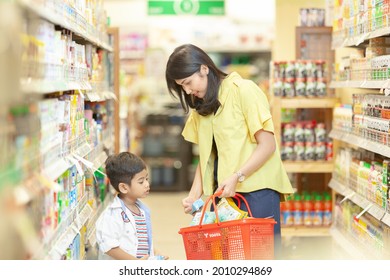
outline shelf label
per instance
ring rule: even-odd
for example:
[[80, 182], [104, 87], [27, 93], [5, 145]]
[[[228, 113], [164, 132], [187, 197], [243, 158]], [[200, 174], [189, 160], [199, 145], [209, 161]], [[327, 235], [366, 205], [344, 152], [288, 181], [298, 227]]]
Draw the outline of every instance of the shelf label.
[[390, 213], [386, 213], [382, 219], [381, 221], [387, 225], [390, 226]]

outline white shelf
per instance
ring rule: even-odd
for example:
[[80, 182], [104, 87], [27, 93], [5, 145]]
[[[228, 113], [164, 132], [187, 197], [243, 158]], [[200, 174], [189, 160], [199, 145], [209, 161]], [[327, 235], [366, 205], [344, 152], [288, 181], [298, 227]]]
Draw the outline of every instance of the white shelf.
[[48, 21], [56, 25], [58, 25], [72, 32], [76, 35], [95, 45], [104, 49], [111, 52], [114, 50], [108, 43], [103, 41], [100, 37], [102, 37], [102, 34], [98, 34], [98, 32], [96, 28], [88, 24], [83, 16], [78, 13], [79, 12], [70, 7], [66, 4], [64, 4], [64, 9], [66, 8], [73, 9], [77, 16], [78, 21], [81, 21], [80, 25], [74, 24], [68, 22], [64, 15], [57, 13], [41, 4], [38, 4], [37, 1], [27, 0], [17, 0], [18, 3], [27, 10]]
[[390, 80], [366, 80], [362, 81], [352, 80], [349, 80], [345, 81], [331, 81], [330, 85], [328, 86], [331, 88], [359, 88], [374, 89], [378, 89], [389, 88], [390, 86]]
[[331, 227], [329, 231], [330, 235], [332, 236], [334, 241], [349, 254], [352, 259], [367, 259], [367, 256], [362, 249], [355, 245], [355, 242], [353, 242], [346, 237], [346, 234], [344, 234], [339, 230], [333, 227]]
[[377, 219], [378, 220], [383, 222], [387, 224], [388, 221], [383, 221], [384, 216], [385, 218], [386, 210], [380, 207], [379, 206], [363, 197], [359, 194], [350, 189], [342, 184], [338, 182], [333, 177], [329, 183], [329, 187], [346, 197], [354, 203], [364, 209], [368, 208], [367, 212]]
[[[375, 38], [383, 36], [388, 35], [390, 34], [390, 27], [383, 27], [383, 28], [359, 35], [358, 36], [350, 37], [345, 38], [341, 43], [332, 43], [332, 49], [347, 47], [359, 46], [361, 44], [365, 41], [369, 39]], [[339, 36], [341, 35], [337, 35], [335, 36]]]
[[92, 90], [90, 83], [86, 81], [60, 81], [62, 80], [56, 81], [41, 80], [25, 79], [21, 79], [20, 83], [22, 92], [32, 94], [45, 94], [55, 92], [75, 90]]
[[59, 237], [55, 244], [52, 248], [49, 253], [50, 258], [54, 260], [59, 260], [69, 246], [80, 231], [81, 228], [87, 221], [90, 218], [93, 211], [89, 204], [85, 204], [84, 208], [76, 215], [76, 219], [70, 224], [64, 234]]
[[384, 156], [386, 157], [390, 157], [390, 147], [382, 144], [365, 139], [356, 135], [345, 132], [334, 130], [332, 130], [329, 135], [331, 138], [342, 141], [344, 142], [364, 149]]

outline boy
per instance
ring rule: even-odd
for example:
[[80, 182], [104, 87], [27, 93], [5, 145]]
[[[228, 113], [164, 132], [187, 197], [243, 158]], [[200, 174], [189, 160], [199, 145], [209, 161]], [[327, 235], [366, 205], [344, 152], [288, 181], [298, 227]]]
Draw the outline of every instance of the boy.
[[149, 209], [139, 199], [147, 197], [150, 189], [149, 179], [146, 165], [143, 160], [131, 153], [127, 152], [123, 152], [116, 155], [112, 155], [108, 157], [105, 163], [107, 176], [111, 184], [117, 192], [117, 194], [111, 203], [98, 219], [96, 225], [96, 236], [99, 247], [99, 259], [134, 260], [161, 259], [166, 259], [168, 257], [156, 256], [153, 249], [150, 213]]

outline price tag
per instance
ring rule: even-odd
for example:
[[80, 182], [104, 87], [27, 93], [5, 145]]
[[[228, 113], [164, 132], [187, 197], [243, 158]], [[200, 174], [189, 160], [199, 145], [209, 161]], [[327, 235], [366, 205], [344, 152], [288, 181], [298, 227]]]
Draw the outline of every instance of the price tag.
[[376, 205], [373, 205], [369, 210], [368, 212], [374, 217], [379, 220], [381, 220], [381, 219], [384, 215], [385, 214], [384, 210]]
[[381, 221], [387, 225], [390, 226], [390, 213], [386, 213], [382, 219]]

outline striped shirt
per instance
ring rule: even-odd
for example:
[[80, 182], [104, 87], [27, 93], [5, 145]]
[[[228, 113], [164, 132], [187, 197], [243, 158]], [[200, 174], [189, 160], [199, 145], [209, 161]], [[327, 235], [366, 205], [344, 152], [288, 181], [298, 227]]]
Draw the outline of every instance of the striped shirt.
[[137, 239], [138, 237], [138, 244], [136, 256], [138, 258], [140, 258], [149, 254], [149, 250], [148, 239], [147, 229], [146, 220], [143, 214], [140, 211], [140, 214], [132, 212], [131, 210], [131, 212], [135, 220]]

